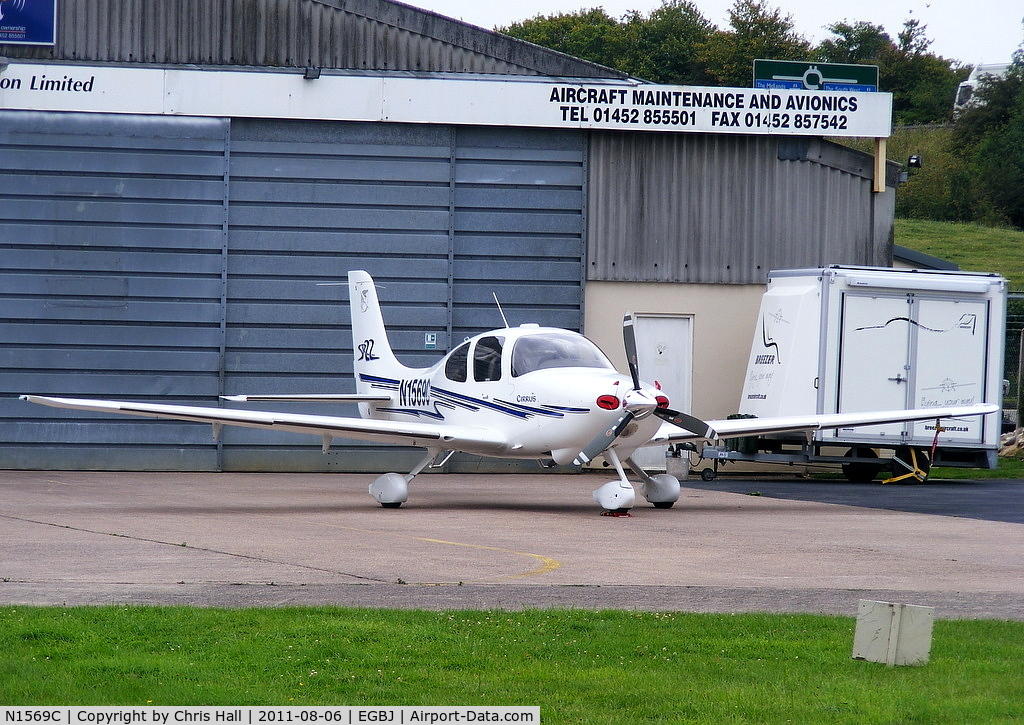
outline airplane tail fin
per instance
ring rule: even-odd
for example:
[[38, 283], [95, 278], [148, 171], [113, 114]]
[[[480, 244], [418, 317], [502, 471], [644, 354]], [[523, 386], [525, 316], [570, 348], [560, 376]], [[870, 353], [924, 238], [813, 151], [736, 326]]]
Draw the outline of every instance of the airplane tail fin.
[[366, 376], [393, 378], [402, 378], [406, 369], [396, 358], [389, 343], [373, 279], [367, 272], [361, 270], [348, 272], [354, 359], [354, 370], [357, 391], [364, 394], [371, 386]]

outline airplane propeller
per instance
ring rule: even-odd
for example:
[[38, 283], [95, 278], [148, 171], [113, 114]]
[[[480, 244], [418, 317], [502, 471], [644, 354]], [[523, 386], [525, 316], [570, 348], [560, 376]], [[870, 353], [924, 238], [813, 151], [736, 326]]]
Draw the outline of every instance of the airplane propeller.
[[632, 411], [627, 410], [613, 425], [594, 438], [574, 459], [574, 463], [578, 465], [584, 465], [603, 453], [617, 438], [636, 415]]
[[638, 356], [633, 319], [631, 314], [627, 313], [624, 317], [623, 322], [623, 341], [634, 389], [639, 390], [641, 386], [639, 376]]
[[633, 388], [626, 393], [623, 406], [626, 412], [611, 426], [597, 436], [579, 453], [574, 461], [578, 465], [586, 464], [609, 448], [635, 417], [643, 417], [652, 413], [659, 418], [692, 433], [701, 438], [713, 439], [717, 437], [715, 430], [705, 422], [693, 416], [662, 406], [660, 402], [643, 389], [640, 381], [636, 340], [632, 315], [626, 314], [623, 321], [623, 340]]
[[[653, 409], [653, 414], [657, 417], [692, 433], [699, 437], [711, 439], [716, 438], [717, 434], [712, 427], [703, 421], [693, 416], [666, 407], [658, 406]], [[625, 314], [623, 322], [623, 339], [630, 371], [635, 391], [640, 389], [637, 349], [632, 314]]]
[[697, 437], [711, 440], [718, 437], [717, 432], [707, 423], [693, 416], [667, 408], [657, 408], [654, 412], [655, 416], [685, 430], [694, 433]]

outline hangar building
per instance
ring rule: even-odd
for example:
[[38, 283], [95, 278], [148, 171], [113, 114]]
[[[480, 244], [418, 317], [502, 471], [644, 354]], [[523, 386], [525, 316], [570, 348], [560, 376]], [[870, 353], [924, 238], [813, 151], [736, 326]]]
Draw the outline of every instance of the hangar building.
[[[376, 470], [385, 464], [374, 446], [339, 441], [323, 456], [319, 440], [233, 428], [214, 443], [207, 426], [73, 413], [20, 402], [22, 392], [215, 405], [219, 394], [352, 391], [346, 271], [362, 267], [375, 276], [396, 351], [408, 364], [428, 364], [472, 333], [502, 325], [495, 294], [511, 324], [535, 322], [584, 331], [624, 369], [620, 335], [623, 311], [637, 312], [647, 376], [667, 380], [674, 407], [711, 419], [735, 412], [758, 303], [769, 269], [827, 264], [891, 265], [895, 172], [805, 126], [798, 130], [750, 90], [656, 87], [612, 70], [389, 0], [92, 0], [88, 3], [39, 1], [54, 10], [52, 43], [22, 42], [0, 22], [0, 321], [0, 467], [57, 469], [276, 470]], [[888, 136], [889, 94], [856, 94], [814, 115], [832, 135]], [[745, 120], [747, 129], [709, 127], [712, 112], [718, 122]], [[805, 91], [779, 99], [810, 104]]]

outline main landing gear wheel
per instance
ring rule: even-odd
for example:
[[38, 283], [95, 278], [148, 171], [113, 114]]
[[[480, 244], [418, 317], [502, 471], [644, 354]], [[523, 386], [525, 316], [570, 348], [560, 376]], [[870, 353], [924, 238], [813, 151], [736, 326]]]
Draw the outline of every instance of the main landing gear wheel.
[[648, 475], [630, 459], [630, 467], [641, 475], [644, 482], [642, 487], [644, 498], [656, 508], [663, 509], [671, 508], [680, 496], [680, 484], [677, 478], [669, 474], [662, 474]]
[[377, 478], [369, 487], [369, 493], [383, 508], [399, 508], [403, 502], [408, 501], [408, 478], [398, 473], [386, 473]]

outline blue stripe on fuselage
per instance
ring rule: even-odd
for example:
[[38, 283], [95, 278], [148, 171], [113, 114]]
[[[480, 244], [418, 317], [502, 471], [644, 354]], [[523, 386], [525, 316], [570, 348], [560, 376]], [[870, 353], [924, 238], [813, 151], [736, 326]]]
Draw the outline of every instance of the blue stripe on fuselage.
[[[527, 406], [502, 400], [489, 401], [469, 396], [446, 389], [431, 386], [430, 394], [449, 406], [474, 411], [484, 408], [505, 414], [520, 419], [526, 419], [536, 416], [555, 418], [562, 418], [567, 413], [577, 414], [589, 412], [589, 409], [563, 406], [545, 405], [539, 407]], [[388, 390], [398, 390], [401, 384], [400, 380], [380, 377], [361, 373], [359, 381], [370, 384], [374, 388]], [[430, 417], [443, 420], [444, 416], [435, 406], [434, 411], [411, 408], [379, 408], [388, 412]]]

